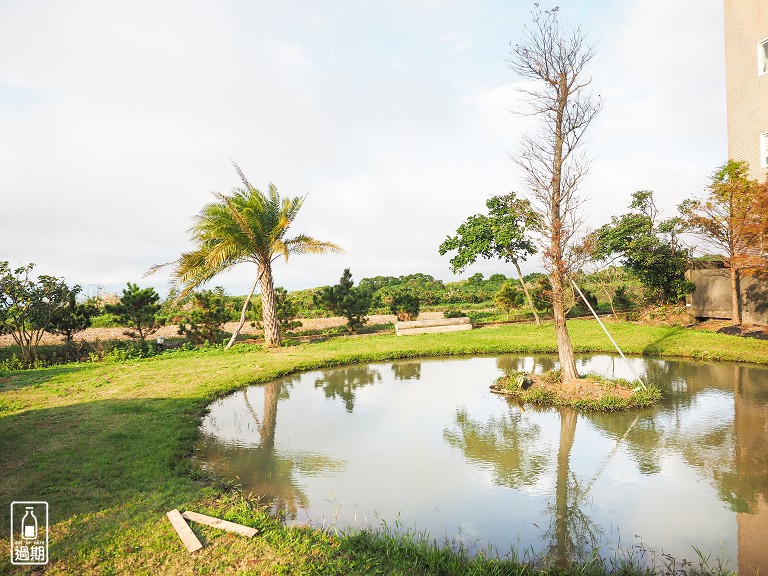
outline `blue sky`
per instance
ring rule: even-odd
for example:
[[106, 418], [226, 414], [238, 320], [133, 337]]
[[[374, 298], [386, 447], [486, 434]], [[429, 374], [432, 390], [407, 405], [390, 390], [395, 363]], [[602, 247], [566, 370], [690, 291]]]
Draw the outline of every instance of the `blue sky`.
[[[529, 21], [532, 2], [421, 0], [380, 2], [326, 1], [263, 2], [259, 1], [71, 2], [0, 0], [0, 111], [0, 260], [37, 263], [38, 272], [63, 276], [70, 282], [114, 288], [139, 279], [150, 265], [172, 260], [190, 246], [186, 230], [213, 190], [227, 192], [238, 183], [229, 159], [237, 161], [254, 184], [263, 188], [273, 181], [284, 195], [309, 195], [293, 230], [343, 245], [345, 255], [296, 258], [275, 268], [276, 283], [294, 289], [334, 283], [347, 266], [356, 277], [424, 272], [446, 280], [456, 279], [436, 248], [468, 215], [482, 211], [488, 196], [525, 190], [512, 160], [520, 137], [532, 124], [509, 111], [522, 109], [516, 79], [503, 61]], [[598, 50], [591, 69], [595, 90], [605, 97], [605, 108], [590, 130], [588, 149], [594, 167], [583, 187], [587, 225], [595, 228], [624, 210], [633, 191], [652, 188], [667, 214], [685, 197], [701, 192], [710, 173], [727, 158], [721, 0], [596, 0], [561, 2], [561, 20], [585, 25]], [[214, 281], [235, 293], [245, 292], [255, 272], [244, 266]], [[513, 274], [505, 264], [482, 261], [467, 272]], [[160, 274], [140, 282], [165, 291], [167, 278]], [[525, 264], [525, 272], [540, 268], [536, 258]]]

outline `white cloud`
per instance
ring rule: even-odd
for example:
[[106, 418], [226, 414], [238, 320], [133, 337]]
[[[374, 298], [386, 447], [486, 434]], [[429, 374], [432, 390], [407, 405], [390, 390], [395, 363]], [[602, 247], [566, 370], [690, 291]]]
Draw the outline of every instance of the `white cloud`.
[[[229, 161], [236, 160], [256, 186], [274, 182], [284, 195], [310, 194], [294, 230], [343, 244], [347, 255], [298, 258], [276, 272], [279, 282], [293, 289], [336, 281], [345, 266], [356, 276], [424, 272], [449, 279], [447, 258], [437, 255], [437, 245], [470, 214], [483, 210], [487, 197], [520, 189], [520, 179], [509, 157], [533, 120], [509, 113], [521, 107], [515, 79], [503, 60], [529, 16], [529, 3], [505, 6], [444, 1], [398, 2], [375, 8], [339, 3], [300, 3], [292, 8], [261, 2], [192, 3], [38, 2], [0, 3], [0, 51], [10, 56], [0, 60], [0, 237], [0, 259], [37, 262], [39, 270], [65, 276], [72, 282], [117, 283], [137, 279], [151, 264], [171, 260], [189, 246], [186, 230], [213, 190], [226, 192], [239, 183]], [[578, 13], [601, 37], [594, 68], [595, 85], [606, 97], [606, 108], [592, 129], [590, 150], [596, 161], [585, 191], [595, 199], [588, 207], [595, 226], [624, 209], [633, 190], [653, 187], [668, 207], [699, 188], [725, 153], [721, 7], [716, 0], [670, 4], [658, 0], [623, 2], [605, 0]], [[234, 291], [246, 290], [251, 272], [237, 271], [220, 280]], [[503, 264], [483, 262], [470, 272], [508, 271]]]

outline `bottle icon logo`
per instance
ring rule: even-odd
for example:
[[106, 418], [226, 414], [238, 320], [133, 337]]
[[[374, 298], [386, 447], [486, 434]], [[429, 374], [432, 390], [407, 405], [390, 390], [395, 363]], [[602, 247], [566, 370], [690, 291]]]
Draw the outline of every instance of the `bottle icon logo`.
[[37, 519], [34, 514], [32, 505], [25, 508], [26, 512], [22, 520], [22, 539], [27, 540], [33, 540], [37, 539], [38, 527]]
[[43, 501], [13, 501], [11, 505], [11, 519], [10, 560], [13, 565], [43, 565], [48, 563], [48, 524], [49, 520], [48, 509], [48, 503]]

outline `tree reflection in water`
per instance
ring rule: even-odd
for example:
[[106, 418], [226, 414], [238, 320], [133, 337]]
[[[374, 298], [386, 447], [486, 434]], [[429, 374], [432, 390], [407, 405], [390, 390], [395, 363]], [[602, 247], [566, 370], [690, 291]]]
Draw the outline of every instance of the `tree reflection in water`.
[[547, 508], [550, 524], [544, 536], [550, 540], [549, 554], [555, 558], [558, 565], [565, 566], [570, 559], [585, 561], [598, 546], [601, 531], [582, 509], [592, 483], [584, 487], [570, 470], [570, 455], [574, 440], [578, 415], [575, 410], [568, 408], [558, 408], [560, 419], [560, 432], [557, 461], [555, 504]]
[[287, 518], [296, 519], [298, 510], [308, 505], [308, 500], [294, 478], [296, 469], [306, 476], [342, 467], [344, 463], [319, 454], [282, 452], [276, 450], [275, 438], [278, 402], [289, 398], [289, 389], [299, 376], [263, 384], [263, 407], [260, 418], [249, 399], [249, 388], [241, 392], [245, 407], [255, 424], [260, 439], [256, 446], [221, 441], [212, 436], [205, 436], [200, 443], [199, 456], [218, 476], [237, 478], [245, 491], [269, 506], [272, 512]]
[[[497, 486], [496, 493], [511, 505], [509, 511], [499, 510], [498, 514], [518, 525], [525, 521], [526, 541], [549, 555], [553, 562], [564, 563], [569, 559], [585, 559], [597, 548], [604, 552], [614, 545], [614, 526], [641, 525], [641, 537], [652, 536], [653, 516], [674, 512], [684, 521], [699, 506], [706, 506], [713, 523], [697, 526], [697, 538], [719, 538], [719, 528], [736, 516], [739, 571], [768, 566], [768, 547], [764, 545], [768, 526], [768, 385], [765, 368], [742, 365], [643, 359], [645, 379], [661, 384], [666, 394], [658, 407], [621, 413], [577, 413], [564, 409], [539, 409], [468, 394], [461, 401], [440, 403], [440, 414], [431, 416], [427, 406], [420, 409], [429, 422], [437, 422], [437, 441], [451, 458], [439, 453], [436, 461], [446, 465], [469, 463]], [[239, 392], [235, 415], [214, 419], [215, 435], [203, 439], [210, 449], [202, 458], [222, 476], [236, 478], [252, 493], [259, 494], [292, 517], [308, 502], [305, 493], [314, 499], [308, 476], [345, 465], [313, 452], [336, 449], [313, 435], [307, 453], [291, 452], [284, 442], [288, 431], [275, 429], [279, 402], [287, 398], [292, 381], [286, 380]], [[383, 381], [414, 381], [422, 375], [421, 362], [407, 361], [390, 365], [355, 366], [304, 375], [307, 384], [318, 389], [311, 401], [291, 397], [291, 404], [309, 413], [282, 410], [283, 426], [303, 427], [316, 413], [320, 389], [333, 406], [332, 417], [347, 421], [341, 406], [351, 413], [360, 388]], [[501, 357], [496, 364], [502, 370], [546, 371], [557, 365], [554, 359], [543, 356], [522, 358]], [[685, 551], [686, 540], [667, 528], [673, 546]], [[412, 506], [417, 509], [432, 493], [416, 491]], [[627, 488], [633, 495], [632, 506], [616, 508]], [[251, 446], [237, 446], [247, 438], [243, 417], [250, 423]], [[482, 489], [465, 499], [485, 506]], [[408, 394], [412, 383], [390, 388], [400, 394]], [[444, 393], [440, 381], [424, 399]], [[215, 425], [234, 422], [235, 430], [216, 430]], [[610, 356], [592, 357], [592, 364], [611, 362]], [[540, 528], [544, 542], [535, 542], [534, 526]], [[411, 457], [408, 461], [429, 463], [429, 456]], [[514, 509], [518, 496], [526, 503], [523, 511]], [[392, 435], [385, 421], [380, 428], [388, 440]], [[331, 440], [337, 443], [340, 432], [332, 426]], [[682, 480], [696, 484], [690, 495]], [[613, 512], [625, 513], [614, 525]], [[467, 512], [456, 511], [457, 525]], [[399, 414], [398, 405], [382, 407]], [[481, 525], [486, 518], [466, 518]], [[544, 503], [543, 489], [549, 491], [549, 502]], [[366, 446], [385, 441], [374, 437]], [[456, 487], [465, 481], [457, 472]], [[734, 533], [727, 546], [736, 545]], [[380, 401], [389, 388], [382, 386]], [[419, 418], [410, 414], [406, 423]]]
[[484, 423], [469, 417], [464, 409], [456, 411], [455, 420], [457, 429], [445, 429], [442, 437], [452, 446], [462, 451], [467, 459], [490, 469], [495, 484], [514, 488], [518, 488], [535, 484], [546, 469], [548, 458], [546, 448], [540, 444], [540, 427], [525, 420], [520, 412], [514, 412], [498, 417], [491, 417]]
[[332, 369], [323, 372], [322, 376], [315, 380], [314, 387], [323, 389], [326, 398], [342, 398], [347, 412], [352, 412], [354, 408], [355, 394], [356, 389], [382, 381], [380, 371], [368, 365], [359, 365]]
[[[455, 414], [456, 429], [444, 429], [443, 438], [452, 446], [462, 451], [467, 459], [490, 470], [494, 481], [498, 485], [516, 489], [534, 486], [551, 470], [549, 449], [542, 441], [540, 427], [527, 421], [522, 412], [514, 409], [500, 417], [492, 416], [483, 422], [471, 418], [463, 408]], [[569, 462], [576, 429], [577, 414], [574, 410], [562, 408], [558, 410], [560, 418], [560, 438], [555, 469], [556, 479], [555, 497], [553, 503], [545, 509], [548, 527], [544, 529], [543, 538], [548, 541], [548, 555], [562, 566], [570, 559], [586, 559], [598, 545], [600, 530], [583, 510], [592, 482], [585, 489], [570, 469]]]
[[[555, 369], [558, 364], [556, 358], [547, 356], [519, 357], [515, 356], [501, 356], [496, 359], [496, 364], [498, 368], [504, 372], [511, 371], [522, 371], [532, 373], [545, 373]], [[532, 363], [527, 361], [532, 359]], [[532, 365], [529, 370], [528, 365]]]
[[407, 361], [400, 361], [391, 363], [391, 368], [395, 379], [400, 381], [411, 380], [419, 380], [421, 376], [421, 362]]

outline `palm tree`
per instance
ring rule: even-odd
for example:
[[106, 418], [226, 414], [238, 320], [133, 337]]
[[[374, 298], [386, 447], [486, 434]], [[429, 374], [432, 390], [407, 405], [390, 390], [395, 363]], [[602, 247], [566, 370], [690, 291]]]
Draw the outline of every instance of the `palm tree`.
[[[281, 198], [275, 186], [270, 183], [268, 194], [264, 194], [250, 183], [238, 165], [232, 162], [244, 187], [235, 187], [230, 195], [214, 193], [218, 201], [206, 205], [195, 218], [195, 222], [189, 231], [196, 246], [192, 252], [183, 252], [178, 260], [169, 264], [176, 266], [172, 274], [173, 283], [179, 290], [177, 299], [181, 299], [191, 291], [218, 275], [242, 263], [251, 263], [257, 266], [257, 276], [243, 305], [239, 326], [234, 332], [226, 347], [231, 347], [245, 322], [246, 311], [257, 285], [260, 285], [262, 300], [262, 316], [267, 346], [279, 346], [281, 342], [275, 302], [272, 262], [282, 255], [287, 261], [290, 254], [318, 254], [343, 251], [337, 244], [320, 241], [305, 235], [299, 235], [286, 240], [288, 229], [300, 210], [305, 197]], [[165, 265], [150, 268], [150, 273]]]

